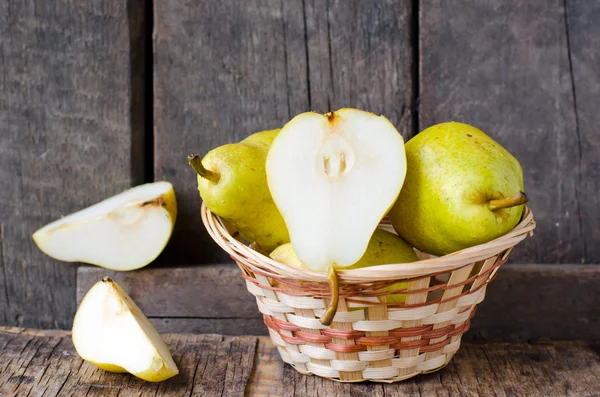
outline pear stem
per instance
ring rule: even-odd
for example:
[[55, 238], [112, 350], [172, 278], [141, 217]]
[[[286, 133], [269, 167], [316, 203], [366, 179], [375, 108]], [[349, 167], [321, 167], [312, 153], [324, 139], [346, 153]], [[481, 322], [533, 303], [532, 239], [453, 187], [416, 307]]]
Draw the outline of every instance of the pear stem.
[[528, 196], [523, 192], [521, 191], [515, 195], [511, 197], [506, 198], [497, 200], [491, 200], [487, 203], [490, 210], [494, 211], [498, 209], [507, 208], [522, 205], [528, 202]]
[[329, 306], [323, 315], [321, 316], [320, 321], [323, 325], [328, 326], [332, 323], [334, 317], [337, 311], [339, 299], [339, 285], [338, 278], [333, 265], [329, 266], [328, 282], [331, 294], [331, 298]]
[[208, 180], [214, 183], [218, 183], [220, 179], [220, 174], [209, 170], [204, 167], [202, 163], [199, 155], [195, 154], [189, 154], [188, 157], [188, 162], [193, 169], [203, 178]]

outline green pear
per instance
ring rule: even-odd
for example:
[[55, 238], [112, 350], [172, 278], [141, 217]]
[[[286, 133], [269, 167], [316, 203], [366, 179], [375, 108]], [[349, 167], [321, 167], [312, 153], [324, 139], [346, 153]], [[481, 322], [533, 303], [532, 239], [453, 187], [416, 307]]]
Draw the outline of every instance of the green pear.
[[210, 151], [201, 161], [198, 155], [190, 155], [187, 159], [198, 174], [198, 188], [201, 198], [210, 211], [222, 218], [231, 226], [236, 229], [243, 238], [257, 245], [259, 249], [268, 252], [281, 245], [290, 241], [288, 232], [284, 221], [272, 199], [267, 182], [265, 167], [266, 157], [272, 143], [281, 129], [275, 129], [255, 133], [238, 143], [224, 145]]
[[513, 229], [520, 220], [527, 197], [524, 192], [523, 175], [519, 162], [499, 144], [480, 130], [472, 126], [456, 122], [446, 122], [427, 128], [406, 143], [407, 175], [398, 199], [388, 214], [390, 220], [398, 234], [410, 244], [422, 251], [439, 256], [487, 242], [503, 235]]
[[[364, 254], [357, 263], [343, 269], [357, 269], [372, 266], [387, 264], [407, 263], [417, 261], [418, 259], [413, 249], [399, 237], [395, 234], [381, 229], [376, 229], [371, 238]], [[291, 243], [287, 243], [274, 250], [270, 255], [271, 258], [277, 261], [293, 267], [303, 268], [307, 268], [296, 255]], [[405, 298], [404, 294], [387, 295], [387, 303], [405, 302]], [[407, 287], [407, 283], [396, 283], [386, 289], [390, 291], [402, 289]]]

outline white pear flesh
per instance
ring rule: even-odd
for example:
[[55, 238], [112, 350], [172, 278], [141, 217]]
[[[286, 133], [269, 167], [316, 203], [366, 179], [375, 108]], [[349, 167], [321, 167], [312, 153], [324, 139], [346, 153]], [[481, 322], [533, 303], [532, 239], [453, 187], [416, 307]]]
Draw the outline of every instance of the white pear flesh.
[[101, 281], [95, 284], [88, 292], [80, 304], [74, 319], [72, 333], [73, 344], [77, 352], [83, 359], [111, 372], [128, 372], [146, 381], [157, 382], [165, 380], [178, 374], [178, 368], [173, 360], [169, 349], [155, 328], [124, 290], [110, 278], [106, 277]]
[[33, 234], [33, 240], [44, 253], [56, 259], [69, 262], [77, 261], [97, 265], [108, 269], [124, 271], [138, 269], [152, 262], [163, 250], [172, 234], [177, 212], [177, 206], [172, 184], [162, 181], [137, 186], [85, 209], [64, 217], [41, 228]]
[[353, 265], [363, 256], [373, 233], [381, 220], [398, 197], [406, 174], [406, 160], [403, 138], [386, 117], [355, 109], [342, 109], [325, 115], [309, 112], [298, 115], [285, 125], [269, 150], [266, 167], [268, 183], [273, 198], [286, 223], [294, 249], [300, 261], [312, 270], [323, 271], [331, 265], [344, 267]]

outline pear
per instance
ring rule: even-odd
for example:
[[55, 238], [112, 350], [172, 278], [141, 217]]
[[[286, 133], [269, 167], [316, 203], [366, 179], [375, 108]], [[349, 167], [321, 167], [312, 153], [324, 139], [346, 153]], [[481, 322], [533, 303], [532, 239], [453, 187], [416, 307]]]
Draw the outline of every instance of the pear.
[[73, 322], [72, 337], [73, 343], [77, 352], [83, 359], [92, 363], [102, 369], [113, 372], [128, 372], [137, 377], [150, 382], [159, 382], [177, 375], [179, 371], [172, 357], [169, 349], [155, 328], [124, 290], [110, 278], [106, 277], [101, 281], [97, 283], [89, 290], [79, 306]]
[[472, 126], [456, 122], [446, 122], [428, 128], [417, 135], [406, 144], [408, 171], [400, 196], [389, 214], [390, 221], [399, 235], [410, 244], [422, 251], [439, 256], [487, 242], [503, 235], [512, 230], [520, 220], [527, 197], [524, 192], [523, 175], [519, 162], [499, 144], [480, 130]]
[[287, 123], [275, 139], [268, 153], [266, 167], [268, 184], [274, 201], [284, 219], [295, 251], [300, 261], [315, 272], [329, 269], [328, 276], [331, 293], [330, 305], [320, 320], [325, 326], [330, 324], [337, 309], [338, 297], [338, 284], [335, 268], [351, 266], [363, 256], [373, 232], [398, 196], [406, 173], [406, 162], [403, 138], [385, 117], [355, 109], [342, 109], [323, 115], [311, 112], [300, 114]]
[[[358, 262], [345, 269], [357, 269], [372, 266], [387, 264], [407, 263], [417, 261], [418, 259], [413, 249], [396, 234], [380, 229], [376, 229], [371, 238], [364, 254]], [[271, 258], [286, 265], [299, 268], [307, 268], [300, 260], [295, 253], [291, 243], [287, 243], [274, 250], [270, 255]], [[392, 294], [387, 296], [387, 303], [405, 302], [405, 294]], [[387, 288], [388, 292], [402, 289], [407, 287], [407, 283], [396, 283]]]
[[267, 157], [267, 178], [272, 197], [286, 223], [294, 249], [301, 261], [312, 270], [323, 271], [333, 264], [340, 267], [346, 267], [358, 262], [365, 252], [372, 234], [399, 194], [406, 172], [406, 163], [403, 138], [385, 117], [354, 109], [342, 109], [325, 115], [309, 112], [298, 115], [285, 125], [274, 141]]
[[177, 205], [172, 185], [164, 181], [137, 186], [80, 211], [62, 218], [39, 229], [32, 236], [34, 241], [43, 252], [56, 259], [69, 262], [78, 261], [96, 265], [109, 269], [124, 271], [138, 269], [150, 263], [162, 252], [172, 233], [177, 213]]
[[266, 156], [273, 141], [281, 129], [275, 129], [255, 133], [238, 143], [224, 145], [212, 150], [201, 160], [198, 155], [190, 155], [187, 159], [198, 174], [198, 188], [201, 197], [208, 209], [221, 218], [238, 231], [241, 236], [265, 252], [270, 252], [278, 246], [289, 241], [289, 235], [283, 219], [273, 201], [267, 183], [265, 168]]

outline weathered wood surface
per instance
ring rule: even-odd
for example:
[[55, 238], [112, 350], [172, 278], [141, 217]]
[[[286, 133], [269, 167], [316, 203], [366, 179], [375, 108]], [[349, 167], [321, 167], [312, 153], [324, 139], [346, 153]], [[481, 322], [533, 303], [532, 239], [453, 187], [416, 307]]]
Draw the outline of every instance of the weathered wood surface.
[[515, 395], [532, 396], [596, 396], [600, 387], [600, 345], [595, 342], [562, 342], [532, 344], [488, 343], [465, 343], [448, 366], [437, 372], [394, 384], [340, 384], [314, 376], [302, 375], [280, 360], [278, 353], [267, 337], [176, 334], [164, 335], [180, 371], [178, 376], [158, 384], [144, 382], [126, 374], [108, 373], [80, 359], [74, 350], [69, 333], [64, 332], [0, 328], [0, 396], [178, 396], [319, 396], [428, 396], [432, 395], [451, 396]]
[[[488, 286], [485, 300], [480, 304], [465, 339], [511, 341], [577, 339], [600, 340], [600, 266], [582, 265], [504, 265], [495, 280]], [[81, 267], [78, 272], [78, 303], [92, 285], [106, 275], [113, 277], [132, 297], [162, 332], [215, 332], [232, 335], [254, 334], [262, 335], [268, 333], [253, 296], [248, 291], [236, 265], [212, 265], [174, 268], [150, 268], [131, 273], [116, 273], [93, 267]]]
[[[278, 126], [296, 114], [310, 109], [322, 112], [344, 106], [357, 106], [388, 116], [407, 139], [415, 130], [453, 118], [475, 124], [497, 139], [521, 160], [526, 176], [526, 185], [538, 223], [535, 237], [526, 241], [511, 257], [516, 263], [600, 263], [599, 177], [600, 173], [597, 97], [600, 93], [600, 75], [596, 50], [600, 45], [600, 3], [578, 0], [559, 2], [497, 2], [472, 0], [416, 2], [393, 0], [378, 1], [256, 0], [242, 2], [207, 0], [185, 4], [171, 0], [154, 1], [154, 36], [149, 28], [149, 3], [140, 0], [36, 3], [11, 0], [0, 3], [0, 324], [69, 329], [73, 315], [76, 266], [59, 263], [41, 254], [29, 235], [43, 224], [154, 177], [173, 181], [181, 208], [175, 234], [159, 263], [172, 264], [231, 262], [202, 229], [194, 174], [184, 159], [189, 150], [203, 153], [223, 143], [236, 141], [256, 130]], [[580, 327], [582, 334], [565, 322], [553, 329], [554, 335], [592, 337], [596, 331], [585, 323], [594, 311], [585, 306], [573, 308], [567, 304], [581, 298], [574, 288], [566, 288], [561, 310]], [[210, 330], [212, 318], [219, 318], [218, 330], [230, 329], [236, 318], [223, 319], [219, 306], [209, 302], [204, 317], [159, 317], [165, 327], [181, 326], [196, 331]], [[490, 331], [491, 337], [525, 338], [527, 333], [515, 328], [505, 331]], [[552, 324], [550, 305], [542, 306], [537, 324]], [[147, 101], [154, 102], [154, 126], [146, 125]], [[567, 284], [585, 287], [584, 277], [570, 273]], [[513, 288], [539, 292], [533, 278], [530, 286], [516, 280]], [[498, 294], [489, 296], [477, 318], [487, 325], [481, 316]], [[260, 328], [254, 317], [245, 319], [245, 327]], [[539, 296], [558, 302], [559, 298], [542, 289]], [[154, 45], [152, 65], [146, 42]], [[590, 292], [583, 301], [596, 304]], [[154, 82], [154, 99], [146, 90]], [[419, 108], [412, 98], [419, 93]]]
[[580, 236], [582, 242], [583, 253], [582, 257], [586, 262], [597, 261], [600, 256], [600, 213], [600, 156], [600, 132], [598, 127], [600, 123], [600, 114], [596, 105], [600, 96], [600, 61], [598, 53], [600, 46], [600, 26], [597, 22], [600, 18], [600, 1], [593, 2], [582, 0], [570, 0], [566, 2], [566, 18], [568, 33], [569, 64], [575, 113], [575, 135], [571, 130], [568, 135], [568, 139], [577, 140], [577, 155], [578, 163], [573, 175], [576, 179], [578, 196], [579, 212], [582, 217]]
[[513, 256], [513, 261], [520, 263], [600, 263], [600, 245], [596, 244], [600, 231], [598, 197], [600, 193], [598, 152], [600, 148], [600, 136], [597, 128], [599, 117], [594, 105], [600, 91], [600, 75], [596, 50], [599, 46], [600, 29], [595, 21], [600, 14], [600, 3], [584, 1], [542, 2], [461, 0], [457, 2], [435, 1], [420, 2], [420, 99], [419, 126], [421, 130], [435, 123], [451, 120], [466, 122], [477, 126], [495, 138], [519, 159], [524, 169], [526, 190], [538, 224], [535, 238], [527, 240]]
[[155, 179], [166, 179], [174, 183], [179, 205], [179, 214], [174, 236], [161, 259], [162, 264], [177, 264], [230, 262], [229, 258], [215, 245], [203, 229], [199, 212], [200, 205], [194, 172], [186, 165], [186, 155], [190, 152], [205, 153], [217, 146], [242, 139], [253, 132], [280, 126], [297, 114], [309, 110], [324, 112], [342, 107], [356, 106], [386, 115], [406, 137], [410, 136], [412, 112], [410, 22], [410, 2], [390, 0], [375, 3], [357, 0], [347, 2], [254, 0], [241, 2], [231, 1], [212, 1], [192, 2], [183, 7], [179, 1], [157, 0], [155, 4], [154, 68], [155, 99]]
[[240, 274], [239, 268], [232, 264], [223, 264], [170, 268], [148, 268], [133, 272], [117, 272], [95, 267], [80, 267], [78, 273], [77, 302], [81, 300], [90, 287], [105, 276], [111, 277], [125, 289], [133, 300], [139, 303], [147, 316], [152, 317], [174, 317], [184, 318], [191, 317], [212, 318], [217, 317], [256, 318], [258, 312], [254, 298], [247, 290], [245, 281]]
[[58, 331], [40, 331], [21, 329], [3, 329], [0, 333], [0, 396], [86, 396], [90, 395], [103, 396], [210, 396], [220, 395], [227, 396], [242, 395], [249, 378], [253, 365], [257, 341], [257, 337], [225, 337], [218, 335], [168, 335], [164, 338], [169, 345], [180, 372], [178, 376], [160, 384], [147, 383], [129, 375], [108, 373], [80, 359], [75, 351], [69, 333]]
[[53, 328], [69, 327], [75, 310], [76, 265], [59, 263], [44, 255], [33, 243], [31, 235], [36, 229], [53, 220], [119, 192], [139, 180], [139, 168], [133, 159], [139, 159], [141, 121], [131, 97], [133, 70], [130, 63], [132, 40], [135, 46], [139, 39], [137, 14], [128, 16], [127, 2], [115, 2], [106, 0], [38, 2], [11, 0], [0, 3], [0, 323]]

